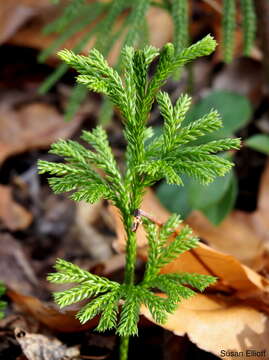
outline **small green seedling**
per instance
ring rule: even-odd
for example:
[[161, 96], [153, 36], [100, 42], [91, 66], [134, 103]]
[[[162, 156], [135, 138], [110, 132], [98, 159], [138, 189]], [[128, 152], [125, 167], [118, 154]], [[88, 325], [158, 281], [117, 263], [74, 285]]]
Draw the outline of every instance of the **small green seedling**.
[[[180, 273], [160, 274], [161, 268], [175, 259], [182, 253], [197, 246], [198, 240], [188, 226], [183, 226], [179, 232], [180, 216], [172, 215], [163, 226], [156, 225], [140, 208], [145, 189], [163, 178], [170, 184], [183, 184], [180, 174], [186, 174], [197, 179], [204, 184], [210, 183], [218, 176], [224, 176], [234, 164], [216, 153], [239, 148], [240, 139], [221, 139], [210, 141], [201, 145], [190, 144], [199, 137], [219, 129], [222, 125], [218, 112], [214, 110], [188, 125], [181, 125], [192, 101], [188, 95], [181, 95], [173, 106], [167, 93], [160, 90], [170, 75], [182, 66], [198, 57], [210, 54], [215, 50], [216, 41], [209, 35], [200, 41], [178, 53], [174, 52], [173, 44], [167, 44], [161, 51], [149, 45], [142, 50], [135, 50], [131, 47], [124, 47], [123, 54], [125, 74], [124, 83], [117, 71], [110, 67], [99, 51], [93, 48], [88, 57], [77, 55], [66, 49], [58, 54], [68, 64], [79, 72], [78, 82], [87, 86], [90, 90], [105, 94], [120, 111], [123, 119], [124, 133], [127, 144], [125, 156], [126, 163], [124, 172], [120, 172], [108, 142], [107, 134], [100, 125], [91, 132], [83, 131], [82, 139], [91, 145], [91, 149], [87, 149], [75, 141], [69, 140], [61, 140], [52, 145], [50, 152], [65, 157], [66, 163], [55, 163], [39, 160], [39, 172], [54, 175], [49, 178], [49, 183], [55, 193], [71, 192], [71, 199], [93, 203], [102, 198], [108, 200], [120, 210], [126, 234], [126, 257], [125, 276], [123, 284], [92, 274], [69, 262], [59, 259], [55, 266], [57, 272], [48, 276], [49, 281], [56, 283], [78, 283], [67, 290], [54, 293], [55, 300], [60, 308], [89, 298], [88, 302], [76, 315], [82, 324], [101, 314], [97, 330], [102, 331], [114, 329], [121, 338], [120, 359], [125, 360], [128, 356], [129, 337], [138, 334], [139, 313], [141, 304], [147, 306], [156, 323], [165, 324], [167, 315], [174, 312], [180, 301], [195, 294], [194, 289], [202, 291], [216, 280], [213, 276], [190, 273]], [[143, 280], [138, 284], [135, 279], [136, 251], [136, 231], [138, 226], [143, 226], [147, 234], [148, 244], [148, 259]], [[164, 122], [164, 132], [151, 142], [147, 141], [154, 133], [147, 124], [152, 105], [156, 99]], [[153, 76], [149, 79], [148, 72], [149, 66], [155, 58], [159, 59]], [[161, 290], [166, 295], [160, 298], [154, 291]]]

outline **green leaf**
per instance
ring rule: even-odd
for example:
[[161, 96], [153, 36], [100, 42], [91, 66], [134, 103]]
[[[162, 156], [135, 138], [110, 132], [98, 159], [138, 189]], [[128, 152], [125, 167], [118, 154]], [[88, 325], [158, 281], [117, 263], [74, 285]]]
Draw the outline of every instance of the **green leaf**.
[[219, 90], [211, 93], [204, 98], [199, 102], [193, 106], [187, 114], [186, 119], [184, 125], [194, 121], [198, 118], [209, 112], [213, 108], [217, 110], [220, 114], [222, 119], [223, 124], [223, 128], [217, 131], [212, 134], [204, 136], [199, 142], [203, 142], [220, 138], [233, 135], [236, 131], [240, 129], [246, 125], [250, 119], [252, 114], [252, 108], [250, 103], [248, 99], [244, 96], [233, 92], [229, 92], [224, 90]]
[[186, 175], [181, 175], [182, 179], [184, 183], [185, 187], [173, 185], [168, 184], [164, 181], [157, 187], [156, 194], [159, 199], [164, 206], [171, 212], [180, 214], [184, 220], [189, 215], [192, 210], [189, 199], [189, 193], [186, 189], [190, 180]]
[[161, 202], [169, 211], [179, 213], [184, 220], [194, 209], [201, 210], [213, 224], [218, 225], [230, 212], [233, 208], [237, 192], [237, 187], [235, 175], [231, 172], [222, 177], [219, 177], [213, 182], [206, 186], [202, 185], [196, 181], [185, 176], [182, 177], [185, 187], [168, 185], [166, 182], [162, 182], [158, 187], [156, 193]]
[[238, 190], [237, 181], [236, 177], [233, 175], [229, 184], [229, 186], [226, 192], [220, 200], [214, 204], [206, 208], [202, 209], [202, 211], [211, 222], [215, 225], [219, 225], [232, 210], [234, 206]]
[[201, 185], [201, 184], [194, 180], [189, 181], [189, 186], [185, 189], [189, 192], [189, 196], [190, 206], [194, 209], [200, 210], [208, 207], [216, 203], [223, 197], [227, 190], [229, 186], [232, 176], [232, 172], [228, 172], [225, 176], [216, 178], [213, 182], [206, 186]]
[[245, 142], [245, 146], [246, 145], [250, 148], [265, 154], [268, 155], [269, 155], [269, 135], [263, 134], [256, 134], [258, 135], [254, 135], [246, 140]]

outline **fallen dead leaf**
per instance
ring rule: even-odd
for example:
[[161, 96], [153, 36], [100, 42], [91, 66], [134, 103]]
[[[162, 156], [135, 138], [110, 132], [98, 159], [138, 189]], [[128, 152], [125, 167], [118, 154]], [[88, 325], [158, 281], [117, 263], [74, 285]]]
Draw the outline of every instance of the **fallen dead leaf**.
[[[207, 296], [199, 294], [187, 300], [183, 300], [173, 314], [168, 316], [168, 320], [163, 327], [171, 331], [180, 336], [188, 335], [189, 339], [199, 347], [204, 350], [212, 353], [219, 357], [226, 359], [235, 359], [235, 352], [242, 352], [240, 358], [245, 359], [250, 358], [254, 360], [261, 359], [268, 359], [269, 353], [269, 346], [268, 342], [269, 330], [269, 321], [268, 317], [252, 308], [233, 301], [228, 301], [218, 296]], [[150, 320], [153, 321], [148, 309], [142, 305], [141, 313]], [[264, 352], [264, 355], [258, 354], [250, 356], [251, 349], [257, 352]]]
[[18, 291], [29, 294], [34, 293], [34, 289], [39, 287], [39, 283], [36, 277], [30, 262], [27, 257], [20, 243], [8, 233], [1, 233], [0, 238], [0, 280], [4, 283]]
[[53, 142], [61, 138], [69, 137], [78, 127], [81, 122], [81, 117], [79, 116], [70, 122], [65, 122], [62, 115], [51, 105], [45, 103], [37, 102], [23, 105], [15, 111], [14, 104], [5, 105], [5, 99], [2, 99], [0, 111], [0, 164], [8, 157], [29, 150], [37, 148], [46, 148]]
[[26, 229], [31, 223], [33, 219], [32, 214], [23, 207], [14, 201], [12, 197], [11, 188], [8, 186], [0, 185], [0, 219], [6, 228], [12, 231], [16, 231]]
[[102, 261], [108, 259], [112, 256], [112, 251], [110, 243], [109, 238], [99, 232], [94, 226], [96, 222], [100, 222], [100, 214], [102, 207], [102, 202], [98, 202], [94, 204], [90, 204], [83, 201], [77, 204], [76, 218], [75, 222], [76, 224], [76, 229], [78, 232], [78, 239], [85, 250], [95, 260]]
[[28, 360], [51, 360], [74, 359], [79, 357], [80, 353], [79, 349], [76, 347], [69, 347], [69, 348], [57, 339], [55, 338], [48, 338], [47, 336], [40, 334], [35, 334], [29, 333], [25, 330], [20, 328], [16, 328], [14, 332], [16, 338]]
[[6, 1], [0, 1], [0, 44], [4, 43], [7, 39], [13, 35], [18, 29], [30, 19], [34, 16], [38, 14], [42, 11], [46, 9], [52, 8], [52, 3], [48, 0], [39, 0], [38, 2], [34, 0], [10, 0]]
[[40, 301], [40, 300], [33, 296], [27, 296], [17, 292], [11, 289], [8, 289], [6, 294], [21, 310], [31, 315], [36, 319], [49, 328], [53, 330], [66, 333], [71, 332], [78, 332], [93, 328], [98, 325], [98, 319], [96, 318], [90, 321], [83, 325], [75, 318], [76, 311], [67, 310], [61, 312], [55, 307], [48, 303]]

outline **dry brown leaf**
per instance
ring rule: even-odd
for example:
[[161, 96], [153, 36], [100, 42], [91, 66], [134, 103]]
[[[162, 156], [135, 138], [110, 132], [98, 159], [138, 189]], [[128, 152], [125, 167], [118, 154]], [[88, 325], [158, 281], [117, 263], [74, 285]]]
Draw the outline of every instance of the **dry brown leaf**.
[[12, 231], [16, 231], [26, 229], [31, 223], [33, 219], [32, 214], [23, 207], [14, 201], [12, 197], [11, 188], [8, 186], [0, 185], [0, 219], [3, 223], [5, 227]]
[[[197, 295], [187, 300], [183, 300], [174, 313], [168, 316], [168, 321], [162, 326], [180, 336], [187, 334], [190, 340], [200, 348], [226, 359], [233, 359], [236, 357], [235, 352], [242, 352], [240, 358], [243, 359], [268, 359], [269, 353], [269, 345], [268, 341], [269, 333], [269, 320], [267, 316], [250, 307], [234, 302], [230, 302], [220, 297], [197, 294]], [[141, 313], [150, 320], [153, 321], [148, 309], [142, 305]], [[261, 353], [255, 355], [249, 351], [254, 350]]]
[[65, 122], [62, 115], [58, 113], [54, 107], [45, 103], [38, 102], [25, 105], [16, 110], [9, 106], [5, 106], [4, 98], [0, 110], [0, 164], [8, 157], [29, 150], [37, 148], [46, 148], [53, 142], [59, 139], [68, 137], [78, 128], [81, 121], [81, 117], [77, 117], [69, 123]]
[[8, 233], [1, 233], [0, 236], [0, 279], [3, 283], [8, 284], [12, 288], [16, 289], [19, 291], [30, 294], [34, 292], [34, 289], [39, 287], [39, 283], [36, 277], [32, 267], [31, 263], [24, 252], [24, 250], [20, 243]]
[[8, 297], [25, 312], [28, 313], [43, 324], [53, 330], [61, 332], [78, 332], [93, 328], [97, 325], [98, 321], [97, 318], [87, 322], [85, 325], [81, 325], [79, 321], [75, 317], [76, 312], [68, 310], [64, 311], [60, 311], [50, 304], [41, 301], [35, 297], [31, 296], [26, 296], [11, 289], [8, 289], [7, 294]]
[[40, 0], [38, 1], [34, 0], [10, 0], [6, 1], [0, 1], [0, 44], [4, 43], [7, 39], [13, 35], [19, 28], [31, 18], [47, 8], [53, 7], [49, 0]]
[[83, 201], [77, 204], [76, 218], [75, 221], [76, 225], [76, 229], [78, 232], [78, 239], [83, 247], [87, 253], [91, 255], [92, 259], [96, 260], [101, 261], [108, 259], [112, 256], [112, 252], [111, 245], [108, 238], [97, 230], [94, 225], [100, 221], [100, 214], [102, 207], [102, 203], [101, 201], [94, 204], [90, 204]]
[[14, 332], [16, 338], [28, 360], [60, 360], [64, 359], [68, 360], [74, 359], [79, 357], [80, 353], [79, 349], [76, 347], [68, 347], [66, 346], [56, 338], [50, 338], [46, 336], [41, 334], [37, 334], [29, 333], [25, 330], [20, 328], [16, 328]]

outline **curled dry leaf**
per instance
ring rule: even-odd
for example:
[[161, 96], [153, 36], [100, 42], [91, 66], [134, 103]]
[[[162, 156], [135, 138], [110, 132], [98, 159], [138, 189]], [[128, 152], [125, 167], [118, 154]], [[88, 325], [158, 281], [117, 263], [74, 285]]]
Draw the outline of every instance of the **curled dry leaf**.
[[10, 106], [5, 106], [3, 99], [0, 111], [0, 164], [8, 157], [29, 150], [37, 148], [46, 148], [53, 142], [61, 138], [69, 137], [78, 127], [81, 121], [81, 117], [78, 117], [72, 121], [67, 123], [64, 120], [62, 115], [58, 113], [56, 109], [52, 106], [44, 103], [38, 102], [25, 105], [16, 110]]
[[8, 289], [7, 296], [23, 311], [30, 314], [36, 319], [49, 328], [56, 331], [68, 333], [69, 332], [78, 332], [93, 328], [97, 326], [98, 321], [96, 318], [92, 320], [87, 322], [85, 325], [81, 325], [79, 321], [75, 317], [76, 312], [68, 310], [64, 311], [60, 311], [55, 307], [32, 296], [26, 296], [13, 290]]
[[49, 338], [46, 336], [39, 334], [34, 334], [26, 332], [25, 330], [20, 328], [16, 328], [14, 332], [16, 338], [28, 360], [60, 360], [64, 359], [69, 360], [74, 359], [78, 359], [80, 352], [77, 347], [68, 347], [66, 346], [56, 338]]
[[33, 219], [32, 214], [19, 204], [15, 202], [12, 197], [11, 188], [8, 186], [0, 185], [0, 220], [3, 224], [7, 228], [12, 231], [24, 230], [30, 225]]
[[[254, 309], [236, 302], [224, 300], [220, 297], [214, 296], [207, 296], [199, 294], [188, 300], [184, 300], [178, 307], [174, 314], [169, 315], [164, 327], [169, 330], [180, 336], [188, 335], [189, 339], [199, 347], [220, 357], [226, 359], [234, 359], [236, 352], [243, 352], [239, 355], [241, 359], [267, 359], [269, 355], [268, 337], [269, 335], [269, 321], [268, 317]], [[153, 321], [147, 308], [142, 305], [141, 313], [150, 320]]]

